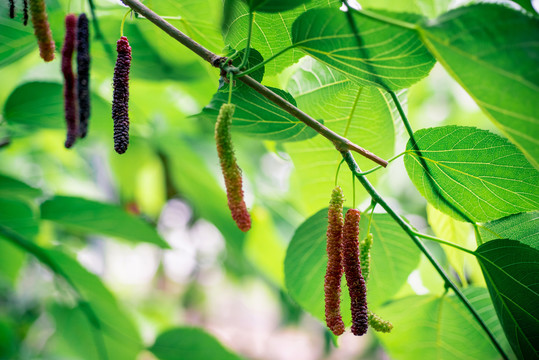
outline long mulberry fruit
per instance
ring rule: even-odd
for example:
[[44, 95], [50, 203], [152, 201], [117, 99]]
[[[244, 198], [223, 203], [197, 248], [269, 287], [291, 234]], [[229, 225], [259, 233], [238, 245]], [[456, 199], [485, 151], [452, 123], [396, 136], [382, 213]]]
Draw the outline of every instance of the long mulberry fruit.
[[112, 117], [114, 121], [114, 148], [117, 153], [122, 154], [126, 152], [129, 142], [129, 109], [128, 105], [129, 99], [129, 74], [132, 57], [131, 56], [131, 49], [127, 37], [123, 36], [117, 41], [117, 59], [114, 71], [113, 84], [114, 89], [113, 94], [112, 113]]
[[337, 336], [344, 333], [345, 327], [341, 316], [340, 309], [341, 280], [343, 272], [341, 246], [342, 248], [343, 216], [343, 193], [341, 188], [337, 186], [332, 193], [328, 213], [327, 245], [326, 247], [328, 259], [324, 285], [325, 297], [325, 313], [326, 323], [329, 329]]
[[343, 265], [350, 296], [351, 300], [352, 326], [351, 330], [354, 335], [360, 336], [366, 334], [368, 327], [368, 314], [366, 294], [366, 288], [365, 281], [362, 275], [359, 257], [359, 241], [358, 243], [360, 212], [356, 209], [349, 209], [346, 214], [343, 230]]
[[221, 106], [215, 127], [215, 136], [218, 154], [227, 192], [228, 204], [232, 217], [241, 231], [246, 232], [251, 228], [251, 219], [244, 201], [244, 196], [242, 186], [242, 181], [241, 170], [237, 164], [230, 132], [233, 114], [235, 109], [235, 105], [226, 103]]
[[76, 29], [77, 19], [74, 14], [68, 14], [65, 18], [65, 24], [66, 30], [63, 48], [62, 49], [62, 62], [61, 66], [64, 79], [64, 104], [65, 116], [67, 127], [67, 135], [65, 143], [65, 147], [68, 148], [72, 147], [78, 135], [77, 112], [75, 86], [75, 77], [73, 72], [72, 61], [76, 38]]
[[89, 46], [89, 37], [88, 18], [83, 12], [78, 18], [77, 27], [77, 90], [79, 110], [79, 136], [82, 138], [86, 137], [90, 112], [89, 72], [90, 63]]
[[370, 274], [370, 261], [371, 257], [370, 252], [373, 242], [373, 236], [371, 232], [360, 242], [360, 261], [362, 274], [364, 278], [365, 282], [367, 282]]
[[9, 16], [12, 20], [15, 16], [15, 4], [14, 0], [9, 0]]
[[378, 332], [389, 333], [393, 329], [393, 325], [391, 322], [383, 320], [383, 319], [376, 314], [370, 311], [368, 311], [368, 322], [369, 324], [374, 330]]
[[45, 4], [44, 0], [30, 0], [30, 7], [31, 17], [34, 28], [34, 32], [38, 42], [41, 57], [47, 62], [53, 61], [54, 57], [55, 44], [54, 42], [48, 21]]

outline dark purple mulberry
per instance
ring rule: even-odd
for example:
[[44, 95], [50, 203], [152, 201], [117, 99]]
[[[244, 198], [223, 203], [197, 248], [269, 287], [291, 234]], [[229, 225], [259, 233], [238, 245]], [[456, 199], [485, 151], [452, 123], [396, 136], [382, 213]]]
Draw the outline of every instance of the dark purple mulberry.
[[113, 84], [114, 89], [113, 94], [112, 113], [112, 117], [114, 121], [114, 148], [117, 153], [122, 154], [126, 152], [129, 142], [129, 113], [128, 109], [129, 95], [129, 74], [132, 57], [131, 56], [131, 49], [127, 37], [123, 36], [117, 41], [117, 59], [114, 71]]
[[9, 16], [12, 20], [15, 16], [15, 4], [14, 0], [9, 0]]
[[234, 105], [225, 103], [221, 106], [215, 127], [215, 137], [218, 155], [222, 171], [224, 177], [228, 200], [228, 204], [232, 217], [241, 231], [246, 232], [251, 228], [251, 219], [244, 200], [244, 195], [242, 185], [242, 179], [241, 170], [237, 164], [230, 132], [230, 128], [235, 107]]
[[30, 0], [30, 7], [31, 17], [34, 28], [34, 32], [38, 42], [41, 57], [47, 62], [53, 61], [54, 57], [55, 45], [50, 28], [46, 11], [46, 8], [44, 0]]
[[90, 65], [89, 42], [89, 35], [88, 18], [83, 12], [78, 18], [77, 27], [77, 90], [79, 110], [79, 136], [82, 138], [86, 137], [90, 112], [89, 72]]
[[73, 72], [72, 59], [75, 46], [77, 18], [74, 14], [68, 14], [65, 18], [65, 24], [66, 30], [63, 48], [62, 49], [62, 62], [61, 66], [64, 79], [64, 104], [65, 116], [67, 127], [67, 135], [65, 143], [65, 147], [68, 148], [72, 147], [78, 135], [77, 112], [75, 85], [75, 77]]
[[349, 209], [346, 214], [343, 230], [343, 265], [350, 296], [351, 300], [352, 326], [351, 330], [354, 335], [360, 336], [366, 334], [368, 327], [368, 314], [366, 294], [366, 284], [361, 272], [361, 267], [359, 257], [359, 241], [358, 243], [360, 214], [359, 210], [355, 209]]
[[326, 323], [329, 329], [337, 336], [344, 333], [345, 328], [340, 311], [341, 280], [343, 272], [342, 259], [342, 246], [343, 220], [343, 196], [342, 189], [337, 186], [333, 191], [329, 206], [328, 215], [327, 244], [326, 248], [328, 259], [324, 285], [325, 297], [325, 311]]

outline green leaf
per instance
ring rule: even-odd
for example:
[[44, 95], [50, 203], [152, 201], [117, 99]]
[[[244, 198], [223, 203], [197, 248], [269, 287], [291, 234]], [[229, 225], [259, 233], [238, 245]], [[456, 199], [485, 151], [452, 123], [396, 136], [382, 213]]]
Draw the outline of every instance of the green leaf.
[[8, 16], [9, 12], [8, 7], [8, 2], [2, 2], [0, 5], [0, 68], [20, 59], [38, 46], [33, 33], [31, 22], [25, 27], [22, 23], [22, 11], [18, 14], [15, 19], [10, 19]]
[[294, 9], [299, 6], [310, 2], [312, 0], [242, 0], [249, 5], [250, 11], [264, 12], [271, 13], [276, 13]]
[[[38, 224], [35, 212], [27, 201], [12, 197], [15, 193], [8, 197], [8, 194], [2, 194], [0, 197], [0, 224], [8, 228], [16, 233], [29, 239], [34, 239], [38, 232]], [[25, 253], [15, 246], [0, 234], [0, 278], [4, 278], [14, 285], [25, 258]]]
[[[99, 350], [99, 342], [104, 341], [108, 359], [129, 360], [134, 359], [143, 347], [137, 330], [132, 321], [118, 304], [114, 297], [97, 276], [89, 272], [74, 259], [58, 250], [50, 249], [43, 249], [47, 256], [63, 274], [67, 275], [71, 283], [75, 286], [82, 297], [83, 304], [75, 308], [70, 308], [54, 304], [50, 310], [56, 323], [56, 335], [62, 336], [66, 343], [70, 346], [72, 350], [84, 359], [93, 360], [103, 359]], [[82, 309], [88, 309], [98, 318], [96, 319], [86, 311]]]
[[127, 213], [122, 209], [115, 205], [98, 202], [76, 197], [57, 196], [41, 204], [41, 210], [42, 218], [66, 226], [67, 228], [91, 234], [97, 233], [109, 236], [121, 238], [133, 242], [145, 242], [155, 244], [162, 248], [169, 248], [169, 246], [158, 234], [155, 229], [143, 220]]
[[165, 331], [158, 336], [155, 342], [149, 349], [159, 360], [204, 360], [208, 359], [221, 360], [240, 360], [241, 358], [226, 348], [213, 336], [203, 330], [198, 328], [179, 327]]
[[414, 150], [410, 139], [407, 146], [408, 152], [405, 156], [404, 162], [409, 176], [420, 193], [439, 210], [459, 220], [478, 222], [488, 221], [512, 214], [537, 209], [539, 205], [539, 178], [537, 170], [533, 168], [519, 150], [505, 139], [488, 131], [470, 127], [447, 126], [419, 130], [414, 134], [421, 153], [421, 157]]
[[[298, 227], [289, 245], [285, 260], [285, 280], [288, 291], [294, 300], [305, 310], [320, 320], [325, 321], [324, 308], [324, 278], [327, 264], [326, 245], [327, 217], [327, 209], [323, 209], [309, 218]], [[409, 275], [419, 264], [419, 251], [410, 240], [405, 232], [386, 214], [375, 214], [371, 224], [374, 241], [371, 253], [371, 274], [367, 285], [369, 306], [374, 309], [393, 297], [406, 281]], [[350, 323], [350, 300], [343, 276], [341, 303], [341, 311], [345, 324]], [[361, 221], [361, 237], [365, 237], [368, 221], [368, 216], [364, 215]]]
[[515, 214], [483, 224], [480, 228], [480, 232], [483, 240], [486, 241], [497, 239], [506, 239], [515, 240], [539, 250], [539, 212], [536, 211], [532, 212]]
[[481, 265], [494, 306], [506, 335], [513, 350], [519, 358], [528, 359], [537, 358], [539, 354], [539, 329], [537, 325], [539, 320], [539, 284], [539, 251], [529, 246], [514, 240], [499, 239], [490, 241], [480, 246], [476, 251], [477, 259]]
[[[351, 79], [363, 85], [372, 85], [386, 89], [396, 90], [408, 87], [427, 76], [434, 65], [435, 61], [421, 41], [416, 31], [372, 19], [354, 11], [352, 15], [359, 33], [361, 48], [351, 27], [348, 23], [346, 13], [335, 9], [315, 9], [307, 12], [299, 17], [294, 23], [292, 30], [292, 38], [295, 46], [320, 61], [342, 72]], [[401, 14], [379, 11], [380, 14], [413, 24], [422, 20], [421, 16], [410, 14]]]
[[533, 7], [532, 0], [511, 0], [514, 2], [518, 4], [523, 8], [529, 12], [533, 14], [537, 13], [537, 10]]
[[[280, 51], [292, 45], [291, 28], [294, 20], [308, 9], [319, 7], [326, 7], [331, 6], [337, 9], [341, 5], [341, 1], [335, 0], [311, 0], [309, 3], [292, 10], [279, 13], [256, 13], [254, 17], [252, 30], [251, 45], [259, 51], [266, 60]], [[236, 49], [241, 49], [246, 47], [247, 37], [249, 6], [242, 1], [234, 1], [229, 5], [231, 13], [230, 18], [234, 20], [228, 24], [224, 24], [224, 29], [223, 33], [225, 44]], [[286, 67], [298, 61], [304, 54], [300, 51], [292, 49], [284, 53], [266, 65], [266, 75], [274, 75], [280, 72]]]
[[459, 8], [443, 15], [434, 21], [424, 24], [420, 30], [423, 41], [451, 75], [461, 84], [493, 122], [501, 129], [508, 138], [520, 148], [535, 167], [539, 169], [539, 108], [536, 104], [539, 90], [539, 73], [537, 63], [539, 56], [539, 46], [537, 42], [539, 35], [539, 19], [528, 15], [520, 11], [498, 4], [478, 4]]
[[[232, 103], [236, 105], [232, 123], [232, 129], [238, 132], [251, 136], [255, 136], [266, 140], [289, 141], [297, 141], [307, 139], [316, 135], [316, 132], [272, 102], [267, 99], [257, 92], [249, 87], [241, 87], [232, 92]], [[206, 116], [215, 122], [221, 105], [228, 102], [228, 92], [220, 91], [215, 94], [210, 103], [203, 110], [202, 114]], [[288, 93], [282, 90], [269, 87], [269, 89], [273, 91], [294, 105], [296, 105], [294, 98]]]
[[[349, 80], [342, 74], [306, 56], [300, 62], [300, 66], [289, 81], [288, 88], [298, 102], [298, 107], [315, 118], [324, 119], [325, 126], [383, 158], [388, 158], [394, 155], [395, 136], [393, 106], [391, 99], [378, 88], [361, 86]], [[294, 180], [301, 195], [301, 203], [309, 215], [328, 205], [328, 197], [335, 184], [335, 173], [342, 157], [331, 142], [322, 136], [318, 135], [306, 141], [285, 144], [285, 148], [290, 155], [294, 164]], [[340, 184], [345, 194], [352, 194], [352, 186], [348, 178], [344, 178], [344, 169], [341, 173]], [[366, 171], [376, 165], [371, 161], [360, 156], [356, 156], [359, 166]], [[356, 196], [359, 201], [367, 196], [366, 192], [357, 190]], [[376, 173], [368, 177], [371, 182], [376, 182], [378, 175]]]
[[42, 194], [40, 190], [36, 188], [32, 187], [21, 181], [11, 177], [4, 175], [0, 174], [0, 196], [15, 195], [24, 197], [33, 198], [40, 196]]
[[[19, 86], [11, 93], [4, 106], [4, 117], [8, 124], [13, 125], [20, 125], [30, 130], [36, 130], [45, 128], [64, 129], [65, 127], [63, 96], [63, 88], [61, 84], [49, 82], [29, 82]], [[92, 111], [90, 123], [90, 130], [95, 127], [104, 128], [106, 121], [107, 128], [110, 128], [111, 109], [109, 104], [99, 96], [92, 94], [91, 100], [92, 106]]]
[[[377, 334], [391, 358], [405, 360], [420, 359], [455, 360], [498, 359], [499, 355], [486, 334], [469, 312], [455, 295], [447, 295], [439, 297], [430, 295], [419, 296], [415, 295], [395, 301], [377, 311], [384, 319], [392, 322], [394, 326], [391, 334]], [[499, 328], [485, 289], [477, 288], [469, 288], [465, 291], [483, 318], [494, 328]]]

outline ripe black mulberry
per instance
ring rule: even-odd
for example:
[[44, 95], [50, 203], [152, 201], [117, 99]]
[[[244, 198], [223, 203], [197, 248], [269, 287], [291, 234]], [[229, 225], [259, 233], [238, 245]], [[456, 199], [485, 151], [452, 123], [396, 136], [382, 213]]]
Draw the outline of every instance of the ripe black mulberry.
[[251, 219], [244, 200], [244, 195], [242, 185], [242, 179], [241, 170], [237, 164], [230, 132], [233, 114], [235, 109], [235, 105], [226, 103], [221, 106], [215, 127], [215, 137], [218, 155], [222, 171], [224, 177], [228, 200], [228, 204], [232, 217], [241, 231], [246, 232], [251, 228]]
[[83, 12], [78, 18], [77, 27], [77, 90], [79, 110], [79, 135], [82, 139], [86, 136], [88, 128], [88, 124], [90, 113], [89, 71], [90, 65], [89, 42], [89, 35], [88, 18]]
[[343, 272], [342, 259], [342, 252], [343, 216], [343, 193], [341, 188], [337, 186], [332, 193], [328, 213], [327, 245], [326, 247], [328, 259], [324, 284], [325, 300], [325, 313], [326, 323], [329, 329], [337, 336], [343, 334], [345, 329], [340, 310], [341, 280]]
[[49, 24], [44, 0], [30, 0], [30, 7], [31, 17], [34, 28], [34, 32], [38, 42], [41, 57], [47, 62], [53, 61], [54, 57], [55, 45], [50, 28]]
[[358, 242], [360, 213], [358, 209], [349, 209], [346, 214], [343, 230], [343, 266], [351, 300], [352, 326], [351, 330], [354, 335], [360, 336], [366, 334], [368, 327], [368, 314], [366, 294], [366, 284], [361, 272], [361, 267], [359, 257], [359, 240]]
[[14, 0], [9, 0], [9, 16], [12, 20], [15, 16], [15, 4]]
[[66, 30], [63, 48], [62, 49], [62, 62], [61, 66], [64, 79], [64, 106], [67, 129], [67, 135], [65, 143], [65, 147], [68, 148], [72, 147], [76, 140], [78, 134], [77, 111], [75, 85], [75, 77], [73, 72], [72, 61], [75, 46], [77, 18], [74, 14], [68, 14], [65, 18], [65, 24]]
[[126, 152], [129, 142], [129, 75], [132, 57], [131, 56], [131, 49], [127, 37], [123, 36], [117, 41], [117, 59], [114, 71], [113, 84], [114, 91], [113, 92], [112, 115], [114, 122], [114, 148], [117, 153], [122, 154]]

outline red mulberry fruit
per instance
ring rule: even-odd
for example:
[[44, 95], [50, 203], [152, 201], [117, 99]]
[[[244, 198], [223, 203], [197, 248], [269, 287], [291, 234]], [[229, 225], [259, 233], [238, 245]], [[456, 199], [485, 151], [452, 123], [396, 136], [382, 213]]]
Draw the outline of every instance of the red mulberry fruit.
[[218, 154], [227, 192], [228, 204], [232, 217], [241, 231], [246, 232], [251, 228], [251, 219], [244, 201], [244, 195], [242, 187], [242, 181], [241, 170], [237, 164], [230, 132], [232, 118], [235, 108], [234, 104], [223, 104], [220, 109], [215, 128], [215, 136]]
[[393, 329], [393, 325], [391, 322], [387, 321], [384, 320], [374, 313], [370, 311], [368, 311], [368, 323], [374, 330], [378, 332], [389, 333]]
[[79, 110], [79, 136], [82, 138], [86, 137], [90, 112], [89, 72], [90, 63], [89, 44], [89, 35], [88, 18], [83, 12], [78, 18], [77, 27], [77, 90]]
[[361, 241], [360, 246], [360, 260], [362, 275], [367, 283], [370, 273], [370, 261], [371, 257], [370, 252], [372, 245], [373, 241], [373, 237], [372, 233], [369, 233], [366, 238]]
[[126, 152], [129, 142], [129, 109], [128, 105], [129, 99], [129, 74], [132, 57], [131, 56], [131, 48], [127, 38], [123, 35], [117, 42], [117, 59], [114, 71], [113, 84], [114, 91], [113, 92], [112, 115], [114, 122], [114, 148], [117, 153], [122, 154]]
[[337, 336], [344, 333], [345, 327], [341, 316], [340, 309], [341, 279], [343, 274], [341, 249], [342, 245], [343, 219], [343, 195], [341, 187], [336, 187], [332, 193], [328, 213], [327, 245], [326, 249], [328, 258], [324, 287], [325, 295], [325, 313], [326, 323], [329, 329]]
[[362, 275], [359, 257], [359, 241], [358, 243], [360, 212], [356, 209], [349, 209], [346, 214], [343, 230], [343, 266], [351, 300], [352, 326], [351, 330], [354, 335], [360, 336], [366, 334], [368, 327], [368, 314], [366, 294], [366, 288], [365, 281]]
[[64, 104], [65, 116], [67, 127], [67, 135], [65, 143], [65, 147], [68, 148], [72, 147], [78, 135], [77, 112], [75, 89], [75, 78], [72, 66], [72, 59], [75, 46], [76, 36], [76, 29], [77, 19], [74, 14], [68, 14], [65, 19], [65, 24], [66, 30], [63, 48], [62, 49], [62, 62], [61, 66], [64, 77]]
[[31, 17], [34, 28], [34, 32], [37, 39], [40, 51], [40, 56], [47, 62], [51, 62], [54, 58], [55, 45], [48, 21], [45, 4], [44, 0], [30, 0], [30, 7]]

